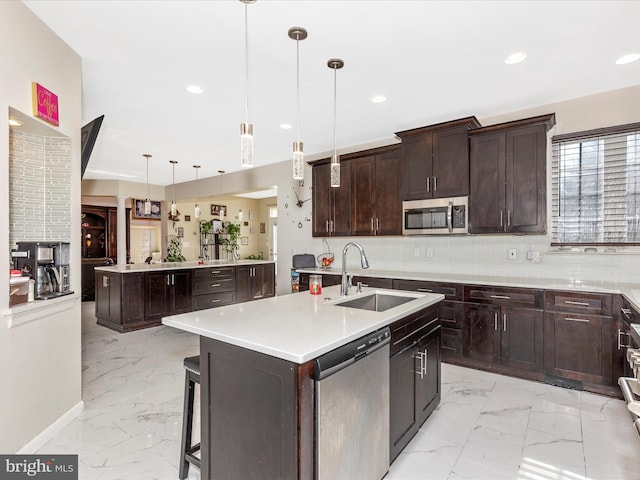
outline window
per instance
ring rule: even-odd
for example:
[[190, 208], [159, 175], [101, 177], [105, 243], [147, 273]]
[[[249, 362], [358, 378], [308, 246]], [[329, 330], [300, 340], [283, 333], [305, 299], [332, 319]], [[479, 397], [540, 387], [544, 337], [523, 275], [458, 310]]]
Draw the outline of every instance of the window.
[[553, 137], [552, 186], [552, 245], [640, 245], [640, 123]]

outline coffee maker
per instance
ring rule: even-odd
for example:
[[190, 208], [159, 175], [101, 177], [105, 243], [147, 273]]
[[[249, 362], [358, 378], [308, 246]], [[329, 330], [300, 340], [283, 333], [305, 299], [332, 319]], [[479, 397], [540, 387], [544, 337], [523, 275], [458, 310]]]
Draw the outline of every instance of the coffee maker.
[[21, 271], [23, 276], [29, 276], [35, 281], [34, 290], [34, 299], [48, 299], [72, 293], [70, 289], [70, 244], [66, 242], [17, 242], [17, 250], [12, 251], [12, 257], [14, 261], [14, 268]]

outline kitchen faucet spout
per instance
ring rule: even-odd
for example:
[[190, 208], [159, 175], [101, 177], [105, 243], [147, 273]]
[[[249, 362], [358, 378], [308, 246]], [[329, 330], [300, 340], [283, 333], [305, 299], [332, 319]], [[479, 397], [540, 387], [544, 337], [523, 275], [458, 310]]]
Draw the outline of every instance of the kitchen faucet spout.
[[349, 242], [344, 246], [342, 253], [342, 268], [341, 291], [341, 296], [345, 296], [348, 295], [348, 289], [350, 285], [346, 269], [346, 255], [347, 251], [351, 246], [355, 246], [359, 251], [361, 259], [361, 265], [363, 269], [369, 268], [369, 264], [363, 248], [359, 243], [355, 242]]

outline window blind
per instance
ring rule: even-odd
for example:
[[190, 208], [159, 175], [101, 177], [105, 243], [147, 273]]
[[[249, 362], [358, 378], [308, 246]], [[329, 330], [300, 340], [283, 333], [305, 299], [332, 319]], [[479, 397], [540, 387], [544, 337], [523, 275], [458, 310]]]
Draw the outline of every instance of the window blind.
[[556, 137], [552, 140], [552, 245], [640, 245], [640, 125], [635, 124], [627, 128], [619, 127]]

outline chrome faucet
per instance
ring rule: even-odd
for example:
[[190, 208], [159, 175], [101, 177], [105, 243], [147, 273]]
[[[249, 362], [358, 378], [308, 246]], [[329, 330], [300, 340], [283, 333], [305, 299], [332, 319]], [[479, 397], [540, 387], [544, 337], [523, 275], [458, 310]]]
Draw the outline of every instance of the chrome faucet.
[[369, 268], [369, 264], [366, 256], [364, 251], [362, 247], [359, 243], [355, 242], [349, 242], [344, 246], [342, 253], [342, 271], [341, 292], [341, 296], [345, 296], [348, 295], [348, 289], [350, 285], [350, 280], [348, 277], [346, 269], [346, 254], [349, 247], [354, 246], [359, 250], [361, 259], [361, 265], [363, 269]]

